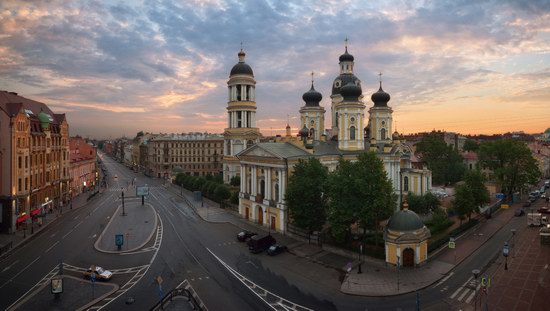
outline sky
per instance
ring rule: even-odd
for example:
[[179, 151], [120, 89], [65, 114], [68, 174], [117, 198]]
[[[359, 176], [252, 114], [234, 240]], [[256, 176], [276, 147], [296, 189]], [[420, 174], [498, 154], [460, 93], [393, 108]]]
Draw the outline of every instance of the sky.
[[308, 0], [300, 1], [258, 0], [189, 0], [63, 1], [59, 0], [25, 1], [1, 0], [0, 5], [0, 88], [47, 104], [55, 113], [67, 113], [71, 134], [100, 139], [135, 136], [138, 131], [160, 133], [205, 132], [222, 133], [227, 124], [227, 82], [242, 42], [247, 62], [253, 69], [256, 81], [257, 125], [265, 136], [283, 134], [288, 121], [296, 134], [299, 129], [299, 108], [304, 105], [302, 94], [310, 89], [313, 70], [316, 90], [322, 93], [326, 127], [330, 127], [330, 86], [339, 73], [338, 58], [344, 51], [346, 37], [349, 51], [355, 58], [354, 74], [360, 79], [367, 108], [373, 105], [370, 95], [378, 90], [378, 72], [382, 73], [383, 88], [391, 97], [395, 129], [402, 133], [442, 130], [470, 134], [489, 134], [516, 131], [539, 133], [550, 127], [550, 0], [483, 0], [395, 1]]

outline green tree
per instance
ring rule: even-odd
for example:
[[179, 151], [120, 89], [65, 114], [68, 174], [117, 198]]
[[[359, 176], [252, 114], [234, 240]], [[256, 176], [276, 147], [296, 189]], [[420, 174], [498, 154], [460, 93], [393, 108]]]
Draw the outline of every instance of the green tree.
[[[227, 186], [223, 184], [218, 184], [216, 187], [214, 194], [215, 197], [221, 202], [222, 202], [230, 198], [231, 196], [231, 192]], [[237, 195], [238, 197], [238, 192]], [[238, 198], [237, 201], [238, 203]]]
[[374, 152], [365, 152], [358, 155], [358, 161], [354, 163], [355, 169], [357, 189], [360, 202], [358, 218], [360, 227], [363, 227], [363, 234], [367, 229], [375, 231], [375, 245], [378, 246], [379, 226], [380, 221], [387, 219], [392, 215], [395, 210], [397, 197], [394, 193], [392, 183], [385, 170], [383, 162]]
[[230, 180], [230, 185], [236, 187], [240, 186], [240, 176], [233, 176]]
[[536, 184], [540, 177], [541, 173], [531, 152], [525, 143], [521, 141], [512, 139], [504, 139], [480, 144], [479, 158], [482, 167], [492, 170], [494, 178], [501, 186], [503, 192], [510, 195], [515, 192], [520, 191], [532, 185]]
[[463, 149], [465, 151], [470, 151], [477, 152], [479, 149], [479, 145], [476, 141], [469, 139], [468, 139], [464, 142]]
[[452, 202], [453, 208], [458, 214], [462, 225], [462, 220], [466, 215], [470, 220], [471, 215], [474, 211], [476, 207], [475, 205], [475, 201], [474, 197], [470, 188], [467, 184], [461, 184], [456, 187], [455, 192], [455, 196]]
[[285, 199], [287, 203], [292, 221], [298, 227], [311, 231], [321, 230], [326, 221], [326, 197], [324, 194], [324, 184], [327, 178], [328, 172], [327, 168], [323, 166], [317, 158], [309, 158], [307, 161], [301, 160], [295, 165], [293, 173], [289, 178]]
[[336, 240], [341, 242], [345, 240], [350, 230], [350, 226], [357, 221], [357, 215], [361, 205], [360, 200], [357, 193], [354, 172], [355, 174], [355, 166], [349, 161], [340, 159], [337, 169], [329, 174], [326, 185], [327, 195], [329, 196], [327, 212], [327, 219], [330, 226], [331, 234]]
[[233, 191], [231, 191], [231, 195], [230, 200], [231, 203], [236, 205], [239, 204], [239, 191], [237, 190]]
[[478, 170], [471, 170], [466, 173], [464, 179], [465, 183], [471, 190], [476, 208], [475, 207], [475, 212], [479, 212], [479, 210], [485, 203], [489, 203], [490, 201], [489, 191], [487, 189], [484, 183], [485, 179], [481, 172]]
[[448, 146], [440, 135], [428, 135], [421, 140], [416, 146], [416, 151], [420, 153], [422, 160], [426, 162], [429, 168], [432, 172], [432, 176], [434, 184], [448, 184], [460, 181], [465, 170], [462, 156], [452, 146]]
[[426, 207], [426, 209], [430, 212], [434, 213], [440, 209], [441, 203], [439, 199], [432, 193], [430, 192], [428, 192], [423, 196]]
[[413, 193], [408, 193], [407, 197], [407, 201], [410, 209], [418, 214], [428, 214], [433, 212], [437, 210], [440, 206], [440, 201], [435, 195], [430, 192], [423, 195], [416, 195]]

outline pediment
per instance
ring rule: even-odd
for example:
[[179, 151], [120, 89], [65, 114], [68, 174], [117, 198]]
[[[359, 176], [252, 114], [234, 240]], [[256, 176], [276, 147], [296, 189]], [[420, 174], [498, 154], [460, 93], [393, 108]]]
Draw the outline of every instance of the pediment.
[[257, 145], [243, 151], [239, 156], [252, 156], [256, 157], [273, 158], [275, 159], [280, 157], [278, 157], [266, 150], [262, 148]]

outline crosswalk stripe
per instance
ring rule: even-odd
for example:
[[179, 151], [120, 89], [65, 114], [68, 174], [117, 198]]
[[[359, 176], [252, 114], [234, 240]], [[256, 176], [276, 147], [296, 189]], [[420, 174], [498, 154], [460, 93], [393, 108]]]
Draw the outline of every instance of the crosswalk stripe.
[[470, 278], [460, 287], [450, 296], [451, 299], [455, 299], [454, 298], [461, 290], [473, 277], [474, 276], [470, 276]]
[[480, 286], [479, 284], [476, 288], [476, 290], [475, 292], [474, 290], [466, 300], [465, 302], [467, 303], [471, 303], [470, 302], [473, 298], [475, 295], [476, 291], [480, 291], [479, 290]]
[[462, 300], [470, 290], [471, 289], [465, 289], [462, 295], [456, 300], [461, 301], [462, 301]]

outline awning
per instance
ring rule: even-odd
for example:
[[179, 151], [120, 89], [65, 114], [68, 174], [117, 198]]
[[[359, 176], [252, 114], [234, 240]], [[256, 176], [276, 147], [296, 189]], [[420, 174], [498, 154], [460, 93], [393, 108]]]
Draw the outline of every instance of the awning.
[[16, 223], [20, 223], [25, 221], [26, 220], [30, 217], [27, 213], [26, 215], [21, 216], [17, 218]]
[[41, 210], [38, 208], [36, 209], [31, 210], [31, 216], [35, 216], [39, 214], [40, 214]]

